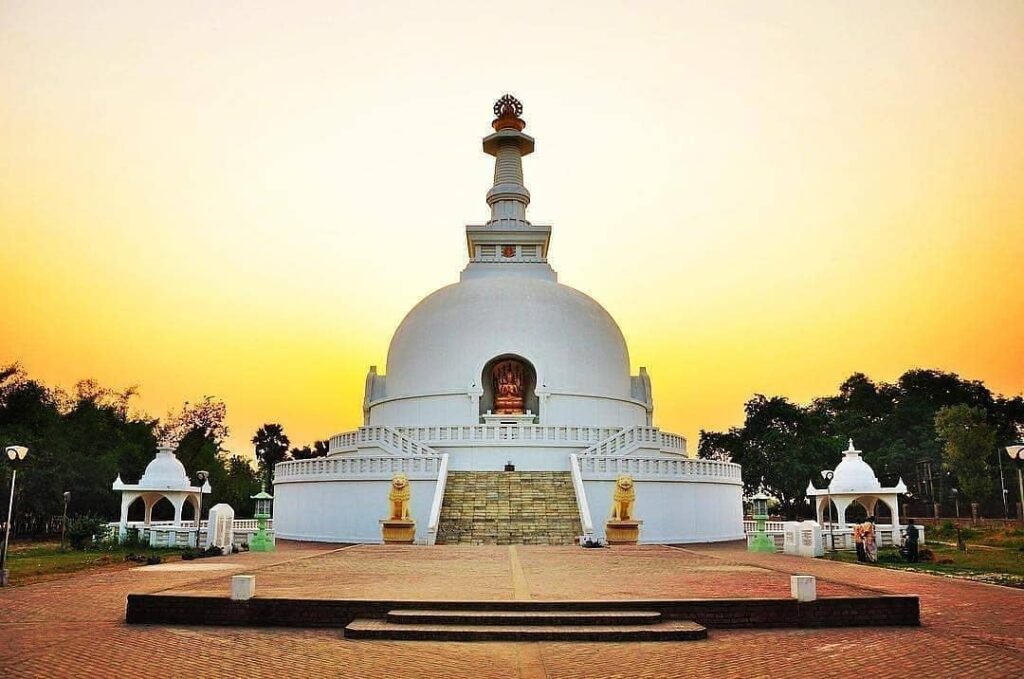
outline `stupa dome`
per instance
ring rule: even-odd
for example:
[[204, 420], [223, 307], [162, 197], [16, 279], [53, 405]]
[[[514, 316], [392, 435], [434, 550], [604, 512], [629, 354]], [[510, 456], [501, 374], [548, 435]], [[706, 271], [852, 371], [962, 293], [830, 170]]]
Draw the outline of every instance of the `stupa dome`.
[[835, 493], [842, 492], [853, 492], [877, 490], [881, 489], [881, 485], [872, 468], [861, 457], [861, 451], [854, 449], [852, 440], [850, 440], [848, 449], [844, 453], [844, 457], [836, 467], [830, 487], [831, 492]]
[[592, 298], [570, 287], [541, 277], [473, 277], [443, 288], [426, 297], [408, 313], [395, 332], [389, 348], [387, 363], [388, 393], [410, 395], [465, 391], [469, 385], [480, 385], [483, 368], [490, 360], [503, 355], [513, 355], [528, 361], [535, 369], [537, 387], [551, 391], [620, 398], [630, 398], [630, 368], [628, 352], [623, 334], [610, 314]]
[[163, 445], [158, 448], [157, 455], [147, 466], [139, 482], [138, 487], [149, 489], [186, 489], [192, 486], [186, 474], [184, 466], [176, 457], [171, 447]]

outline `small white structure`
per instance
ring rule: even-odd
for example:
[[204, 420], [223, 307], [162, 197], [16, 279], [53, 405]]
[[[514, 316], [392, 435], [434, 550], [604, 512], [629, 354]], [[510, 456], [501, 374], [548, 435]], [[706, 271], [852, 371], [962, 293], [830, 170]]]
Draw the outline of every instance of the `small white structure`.
[[791, 577], [791, 594], [797, 601], [804, 602], [812, 601], [816, 600], [816, 579], [814, 576], [800, 575], [795, 575]]
[[[861, 457], [862, 451], [856, 450], [851, 438], [847, 449], [843, 452], [843, 458], [832, 473], [831, 483], [828, 488], [819, 489], [810, 481], [806, 492], [809, 498], [815, 498], [818, 523], [823, 529], [826, 542], [831, 541], [830, 534], [835, 534], [837, 548], [853, 548], [852, 537], [852, 524], [848, 524], [845, 519], [846, 510], [855, 503], [861, 505], [869, 516], [875, 515], [879, 502], [887, 507], [891, 516], [891, 526], [878, 526], [877, 533], [878, 544], [899, 544], [902, 527], [899, 521], [899, 508], [898, 497], [908, 491], [901, 477], [895, 487], [883, 488], [874, 471]], [[835, 526], [825, 523], [825, 513], [830, 501], [835, 507], [837, 519]], [[883, 533], [888, 534], [888, 540], [883, 539]]]
[[[190, 546], [194, 546], [195, 535], [190, 533], [188, 528], [182, 526], [182, 511], [186, 501], [192, 504], [196, 514], [196, 527], [199, 519], [200, 494], [212, 492], [208, 480], [202, 487], [192, 486], [183, 465], [176, 457], [171, 446], [163, 442], [158, 448], [156, 456], [147, 466], [138, 484], [125, 484], [118, 475], [111, 488], [122, 493], [121, 510], [118, 532], [119, 539], [123, 541], [127, 533], [129, 508], [138, 499], [142, 499], [145, 510], [143, 528], [148, 531], [150, 544], [154, 546], [177, 546], [184, 540]], [[151, 526], [152, 508], [163, 498], [168, 499], [174, 508], [174, 518], [171, 526], [163, 526], [159, 529]]]
[[787, 521], [783, 523], [783, 534], [784, 538], [783, 547], [783, 553], [790, 555], [800, 555], [800, 530], [801, 522], [795, 521]]
[[234, 540], [234, 509], [226, 503], [219, 503], [209, 510], [207, 525], [207, 546], [212, 545], [219, 547], [225, 554], [230, 553]]
[[233, 575], [231, 581], [231, 590], [230, 599], [244, 601], [253, 598], [255, 591], [255, 575]]
[[802, 556], [809, 557], [819, 557], [824, 555], [824, 550], [821, 525], [814, 521], [807, 520], [799, 523], [798, 533], [799, 537], [797, 549], [797, 553]]

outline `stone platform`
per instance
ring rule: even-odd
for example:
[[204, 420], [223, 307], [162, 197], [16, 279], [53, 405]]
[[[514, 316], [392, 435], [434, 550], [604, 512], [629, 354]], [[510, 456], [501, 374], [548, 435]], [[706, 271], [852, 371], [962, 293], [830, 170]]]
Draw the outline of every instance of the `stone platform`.
[[[869, 658], [873, 676], [1000, 677], [1024, 675], [1024, 631], [1019, 624], [1024, 591], [934, 576], [772, 554], [751, 554], [732, 546], [677, 548], [655, 546], [588, 550], [572, 547], [350, 547], [280, 542], [276, 553], [234, 555], [202, 562], [224, 564], [224, 570], [153, 567], [102, 570], [29, 585], [0, 589], [0, 671], [4, 677], [97, 676], [150, 673], [158, 666], [161, 676], [184, 677], [246, 674], [255, 677], [347, 675], [365, 677], [670, 677], [674, 676], [769, 677], [806, 676], [810, 666], [837, 677], [863, 675], [863, 658]], [[511, 602], [563, 602], [582, 598], [624, 601], [639, 598], [712, 598], [789, 597], [789, 575], [800, 572], [817, 576], [819, 596], [919, 595], [922, 626], [809, 629], [709, 629], [707, 641], [667, 642], [459, 642], [350, 640], [339, 628], [219, 627], [188, 625], [133, 625], [124, 623], [127, 594], [225, 597], [231, 573], [253, 573], [257, 578], [256, 601], [266, 597], [432, 600], [474, 600], [505, 608]]]

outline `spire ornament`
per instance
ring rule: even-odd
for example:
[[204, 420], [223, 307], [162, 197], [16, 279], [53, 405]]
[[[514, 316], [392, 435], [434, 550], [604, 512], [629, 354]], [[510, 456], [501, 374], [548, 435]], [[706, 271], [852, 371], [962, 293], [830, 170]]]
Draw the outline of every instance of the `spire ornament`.
[[521, 132], [527, 124], [521, 118], [523, 107], [522, 103], [510, 94], [505, 94], [496, 101], [493, 107], [493, 112], [496, 118], [492, 122], [492, 126], [496, 132], [503, 129], [514, 129]]

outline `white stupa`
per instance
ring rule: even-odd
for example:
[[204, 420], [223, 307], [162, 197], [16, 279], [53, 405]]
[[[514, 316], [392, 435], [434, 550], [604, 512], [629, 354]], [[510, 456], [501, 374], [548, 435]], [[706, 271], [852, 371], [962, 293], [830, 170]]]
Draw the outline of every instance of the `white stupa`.
[[535, 140], [523, 132], [522, 104], [507, 95], [495, 104], [494, 132], [483, 139], [483, 151], [495, 157], [494, 182], [486, 197], [491, 215], [486, 224], [466, 226], [467, 265], [458, 281], [427, 296], [408, 313], [392, 337], [384, 375], [370, 367], [363, 397], [364, 427], [332, 437], [328, 458], [280, 463], [275, 472], [275, 529], [279, 538], [356, 542], [380, 542], [378, 520], [386, 514], [388, 482], [394, 473], [410, 477], [417, 542], [444, 541], [442, 506], [449, 475], [467, 471], [499, 473], [511, 464], [517, 472], [557, 472], [571, 480], [582, 531], [601, 537], [617, 474], [631, 474], [637, 483], [635, 516], [643, 521], [642, 542], [690, 542], [743, 539], [740, 468], [736, 464], [689, 459], [684, 438], [654, 427], [651, 380], [645, 368], [632, 376], [626, 342], [616, 322], [601, 305], [583, 293], [560, 283], [548, 260], [552, 227], [532, 224], [525, 216], [531, 197], [523, 182], [522, 157], [534, 152]]

